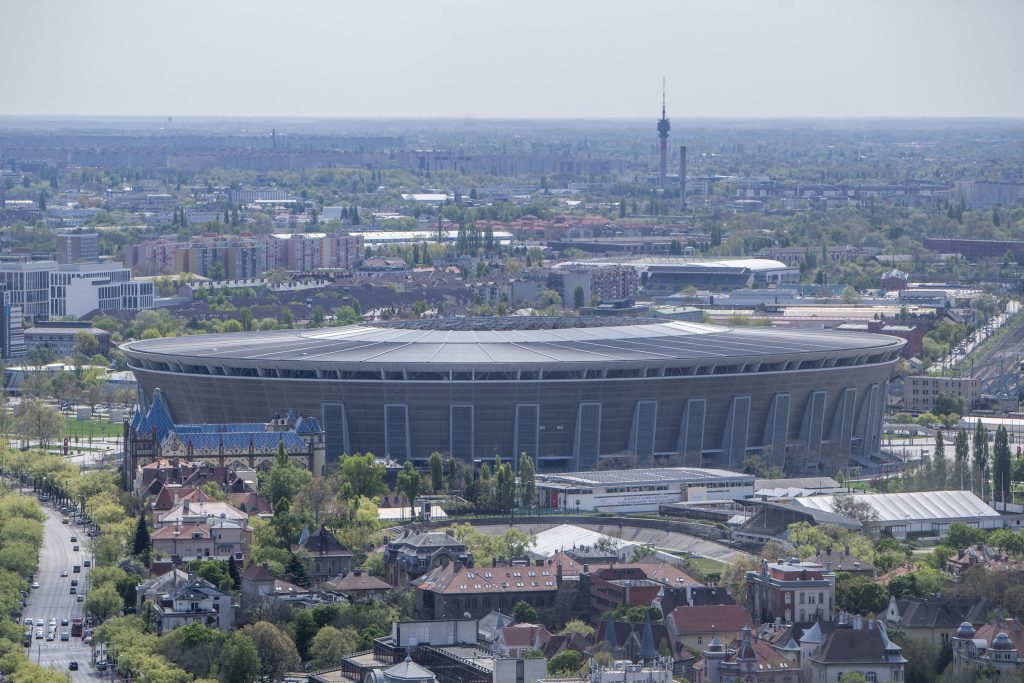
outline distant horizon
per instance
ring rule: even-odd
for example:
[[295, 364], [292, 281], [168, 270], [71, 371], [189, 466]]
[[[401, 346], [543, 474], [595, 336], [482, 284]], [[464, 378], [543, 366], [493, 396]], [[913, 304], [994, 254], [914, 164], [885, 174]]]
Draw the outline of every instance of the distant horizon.
[[8, 0], [0, 24], [0, 62], [6, 65], [0, 115], [23, 117], [183, 117], [430, 120], [650, 120], [660, 116], [663, 78], [667, 83], [668, 117], [673, 120], [1006, 119], [1024, 118], [1024, 89], [1020, 85], [1024, 46], [1018, 34], [1024, 22], [1024, 3], [1019, 0], [865, 0], [855, 3], [821, 0], [727, 0], [715, 4], [693, 0], [639, 0], [626, 6], [604, 0], [526, 0], [482, 6], [472, 0], [396, 1], [362, 4], [317, 0], [216, 0], [204, 3], [138, 2], [134, 0], [52, 1]]

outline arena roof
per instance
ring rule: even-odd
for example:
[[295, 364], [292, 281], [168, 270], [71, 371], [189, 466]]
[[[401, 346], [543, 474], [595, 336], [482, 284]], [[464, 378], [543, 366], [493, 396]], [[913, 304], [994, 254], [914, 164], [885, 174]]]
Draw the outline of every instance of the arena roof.
[[904, 341], [878, 334], [803, 331], [719, 326], [658, 319], [557, 318], [521, 317], [405, 321], [397, 323], [367, 323], [343, 327], [192, 336], [132, 341], [121, 347], [130, 356], [142, 356], [155, 361], [194, 362], [204, 360], [262, 361], [266, 362], [291, 361], [313, 366], [334, 363], [425, 365], [458, 365], [475, 364], [508, 366], [631, 362], [653, 364], [682, 360], [744, 362], [752, 357], [855, 356], [862, 362], [880, 362], [882, 358], [866, 361], [869, 355], [898, 353]]
[[[868, 503], [878, 515], [880, 522], [902, 522], [908, 520], [925, 520], [968, 519], [983, 517], [998, 517], [999, 513], [970, 491], [929, 491], [892, 494], [871, 494], [857, 495], [855, 500]], [[832, 512], [833, 495], [821, 495], [793, 499], [794, 504], [827, 512]]]
[[753, 486], [754, 476], [726, 470], [703, 468], [670, 467], [666, 468], [648, 468], [617, 470], [600, 470], [584, 472], [553, 474], [537, 474], [537, 483], [541, 486], [590, 486], [644, 483], [702, 482], [723, 479], [749, 479]]

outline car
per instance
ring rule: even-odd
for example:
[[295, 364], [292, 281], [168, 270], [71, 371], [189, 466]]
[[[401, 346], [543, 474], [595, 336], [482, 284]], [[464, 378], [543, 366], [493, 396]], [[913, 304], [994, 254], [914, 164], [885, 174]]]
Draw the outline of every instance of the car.
[[79, 594], [78, 596], [77, 594], [76, 602], [83, 602], [85, 597], [84, 594]]
[[40, 588], [40, 584], [37, 582], [33, 582], [32, 584], [32, 588], [34, 589], [38, 589]]
[[48, 623], [49, 628], [55, 628], [57, 624], [57, 622], [55, 618], [51, 618]]
[[73, 587], [77, 587], [79, 584], [79, 580], [77, 579], [71, 579], [70, 585]]
[[69, 573], [67, 570], [62, 570], [60, 575], [62, 578], [67, 577], [68, 577]]
[[70, 594], [72, 595], [76, 595], [77, 593], [77, 588], [73, 586], [70, 589]]
[[60, 623], [62, 626], [66, 626], [70, 623], [69, 622], [68, 618], [62, 618], [60, 622]]
[[70, 639], [70, 633], [67, 631], [62, 631], [60, 636], [60, 640], [63, 641], [69, 641]]
[[92, 635], [88, 635], [83, 639], [83, 643], [86, 645], [90, 645], [92, 642]]
[[44, 636], [42, 628], [38, 628], [36, 629], [35, 638], [38, 639], [43, 639]]
[[91, 560], [87, 559], [84, 562], [84, 567], [88, 568], [91, 567]]
[[68, 669], [71, 671], [76, 671], [79, 669], [79, 665], [77, 661], [71, 660], [68, 665]]
[[67, 525], [71, 522], [70, 521], [67, 517], [64, 517], [62, 520], [62, 524]]
[[73, 543], [77, 543], [79, 539], [78, 538], [77, 536], [73, 535], [70, 537], [70, 541]]
[[34, 622], [32, 618], [26, 618], [24, 621], [24, 625], [28, 626], [32, 626]]
[[80, 546], [78, 545], [74, 545], [73, 547], [73, 551], [77, 551], [76, 552], [80, 550]]
[[53, 632], [49, 632], [46, 637], [46, 642], [51, 642], [55, 640], [55, 633]]

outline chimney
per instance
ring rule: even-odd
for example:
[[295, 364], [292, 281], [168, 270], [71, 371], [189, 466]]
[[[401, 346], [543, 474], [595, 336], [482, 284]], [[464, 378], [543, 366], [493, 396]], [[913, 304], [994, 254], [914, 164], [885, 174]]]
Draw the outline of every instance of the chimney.
[[558, 584], [561, 584], [563, 575], [563, 566], [560, 561], [556, 566], [556, 579]]
[[190, 510], [190, 507], [189, 500], [185, 499], [183, 506], [183, 513], [188, 514]]

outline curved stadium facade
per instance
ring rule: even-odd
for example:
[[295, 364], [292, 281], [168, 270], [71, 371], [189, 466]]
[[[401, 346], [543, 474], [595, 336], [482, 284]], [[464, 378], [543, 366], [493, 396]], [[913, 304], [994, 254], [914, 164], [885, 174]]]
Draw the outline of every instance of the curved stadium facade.
[[905, 342], [877, 334], [789, 331], [766, 328], [728, 328], [663, 320], [523, 317], [404, 321], [332, 328], [197, 336], [134, 341], [121, 345], [140, 384], [144, 403], [159, 386], [177, 422], [253, 421], [292, 411], [320, 417], [326, 436], [328, 462], [343, 453], [371, 452], [398, 460], [425, 461], [433, 450], [467, 460], [531, 454], [540, 471], [594, 470], [609, 456], [626, 456], [639, 467], [664, 464], [738, 469], [749, 453], [760, 452], [789, 474], [834, 474], [852, 462], [866, 462], [879, 448], [887, 384]]

